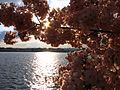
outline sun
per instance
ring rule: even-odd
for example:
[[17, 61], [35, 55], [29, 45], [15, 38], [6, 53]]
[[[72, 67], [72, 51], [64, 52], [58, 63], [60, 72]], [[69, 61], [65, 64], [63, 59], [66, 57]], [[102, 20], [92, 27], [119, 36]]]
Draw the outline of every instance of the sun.
[[50, 26], [50, 22], [48, 21], [45, 23], [44, 24], [45, 28], [48, 28]]
[[[45, 16], [47, 17], [43, 20], [45, 21], [40, 22], [42, 23], [43, 22], [44, 24], [43, 28], [46, 29], [50, 26], [50, 22], [48, 20], [48, 16]], [[40, 24], [36, 16], [33, 14], [32, 21], [38, 24]]]
[[[54, 7], [54, 9], [58, 8], [62, 9], [64, 7], [69, 5], [70, 0], [48, 0], [48, 3], [51, 11]], [[43, 22], [44, 22], [44, 24], [43, 28], [46, 29], [50, 26], [50, 22], [48, 20], [49, 15], [47, 15]], [[40, 24], [36, 16], [33, 14], [32, 22], [33, 20], [35, 23]]]

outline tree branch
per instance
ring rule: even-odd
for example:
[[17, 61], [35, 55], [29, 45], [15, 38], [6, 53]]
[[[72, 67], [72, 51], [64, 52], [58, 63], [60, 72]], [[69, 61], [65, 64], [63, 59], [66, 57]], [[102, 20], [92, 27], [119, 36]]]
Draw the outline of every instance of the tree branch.
[[104, 30], [96, 29], [90, 29], [90, 31], [103, 33], [116, 34], [120, 34], [120, 32], [116, 32]]
[[[102, 33], [115, 34], [120, 34], [120, 32], [116, 32], [110, 31], [99, 29], [90, 29], [91, 32], [95, 32], [98, 33], [98, 32]], [[68, 27], [61, 27], [59, 28], [66, 29], [80, 29], [80, 28]]]
[[38, 17], [34, 11], [36, 17], [39, 22], [40, 25], [40, 21]]

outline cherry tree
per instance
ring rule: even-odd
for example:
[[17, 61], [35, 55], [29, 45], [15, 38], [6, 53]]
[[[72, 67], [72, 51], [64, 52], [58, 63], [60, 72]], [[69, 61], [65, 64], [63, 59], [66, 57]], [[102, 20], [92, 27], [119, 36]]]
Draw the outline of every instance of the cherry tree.
[[[75, 52], [69, 53], [67, 57], [65, 58], [67, 59], [69, 63], [65, 66], [61, 67], [59, 70], [60, 78], [59, 76], [58, 83], [59, 85], [61, 90], [100, 90], [98, 89], [105, 90], [119, 90], [120, 88], [120, 1], [118, 0], [70, 0], [70, 4], [62, 9], [50, 9], [47, 1], [45, 0], [23, 0], [24, 5], [22, 6], [17, 6], [13, 3], [6, 4], [2, 3], [0, 5], [0, 24], [1, 22], [5, 27], [14, 26], [15, 32], [8, 32], [5, 34], [4, 41], [7, 44], [12, 44], [16, 43], [15, 38], [19, 36], [19, 37], [22, 41], [26, 41], [30, 40], [30, 36], [32, 35], [37, 39], [51, 45], [52, 46], [56, 47], [60, 45], [61, 44], [69, 44], [73, 47], [78, 48], [82, 48], [82, 50]], [[37, 23], [32, 20], [34, 14], [39, 23]], [[49, 21], [49, 25], [47, 28], [44, 23], [48, 23]], [[87, 45], [88, 47], [83, 49], [83, 45]]]

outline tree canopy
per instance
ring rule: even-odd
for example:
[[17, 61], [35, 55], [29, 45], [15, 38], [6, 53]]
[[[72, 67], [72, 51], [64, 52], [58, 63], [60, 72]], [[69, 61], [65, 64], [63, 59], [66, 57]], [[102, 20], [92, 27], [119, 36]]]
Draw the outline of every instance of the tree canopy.
[[[70, 0], [70, 2], [68, 6], [63, 8], [64, 9], [53, 9], [51, 10], [48, 4], [47, 0], [23, 0], [24, 6], [17, 6], [13, 3], [6, 4], [2, 3], [0, 5], [0, 23], [7, 27], [12, 26], [14, 26], [15, 30], [15, 32], [7, 32], [5, 35], [4, 42], [7, 44], [13, 44], [17, 42], [14, 39], [18, 36], [23, 41], [27, 41], [30, 39], [30, 35], [32, 35], [37, 39], [51, 45], [55, 47], [59, 46], [61, 44], [70, 44], [74, 47], [79, 48], [81, 48], [83, 44], [87, 44], [88, 48], [81, 51], [68, 54], [67, 61], [68, 59], [69, 63], [66, 67], [61, 67], [60, 72], [63, 72], [59, 75], [61, 75], [60, 82], [59, 82], [62, 90], [91, 90], [89, 89], [95, 90], [99, 89], [106, 90], [119, 90], [120, 88], [120, 1], [118, 0]], [[32, 19], [33, 15], [35, 15], [39, 22], [39, 23], [34, 22]], [[44, 23], [48, 23], [49, 21], [49, 25], [47, 28]]]

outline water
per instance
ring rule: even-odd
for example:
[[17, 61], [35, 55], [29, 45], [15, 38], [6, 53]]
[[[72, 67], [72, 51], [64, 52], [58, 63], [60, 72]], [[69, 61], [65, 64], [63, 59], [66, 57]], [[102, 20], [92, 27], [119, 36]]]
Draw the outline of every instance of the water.
[[53, 84], [52, 79], [53, 75], [54, 77], [58, 76], [58, 69], [61, 64], [64, 65], [67, 63], [67, 60], [65, 60], [66, 53], [62, 53], [46, 52], [33, 52], [35, 53], [27, 52], [4, 52], [0, 52], [0, 90], [60, 90], [56, 88], [54, 88], [54, 82]]

